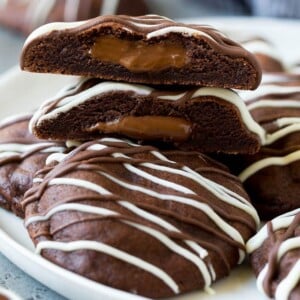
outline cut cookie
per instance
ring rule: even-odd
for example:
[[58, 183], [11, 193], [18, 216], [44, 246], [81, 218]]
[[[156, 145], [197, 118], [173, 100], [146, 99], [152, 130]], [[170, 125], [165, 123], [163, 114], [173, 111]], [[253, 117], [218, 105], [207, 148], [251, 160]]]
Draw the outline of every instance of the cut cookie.
[[36, 252], [53, 262], [67, 269], [104, 284], [133, 293], [153, 298], [168, 297], [194, 290], [203, 288], [207, 291], [213, 282], [227, 275], [231, 269], [244, 259], [244, 244], [256, 231], [259, 219], [238, 179], [229, 173], [224, 166], [197, 152], [167, 151], [159, 152], [155, 147], [143, 146], [119, 139], [105, 138], [97, 141], [88, 142], [81, 145], [67, 155], [56, 155], [48, 158], [59, 163], [51, 170], [41, 171], [35, 180], [35, 185], [27, 192], [22, 204], [26, 212], [25, 224], [36, 247]]
[[268, 297], [278, 300], [296, 300], [300, 298], [300, 208], [277, 217], [269, 222], [253, 237], [247, 242], [247, 251], [251, 256], [251, 260], [252, 266], [257, 277], [257, 285], [260, 291]]
[[168, 85], [172, 84], [244, 89], [254, 89], [259, 85], [261, 78], [260, 68], [254, 56], [246, 50], [216, 30], [208, 26], [177, 23], [167, 18], [155, 15], [149, 15], [138, 17], [120, 16], [103, 16], [78, 23], [52, 23], [39, 28], [30, 35], [24, 45], [21, 61], [21, 69], [33, 72], [45, 72], [78, 75], [96, 77], [107, 80], [123, 81], [137, 83]]
[[36, 113], [30, 123], [31, 130], [40, 138], [59, 140], [71, 139], [76, 140], [86, 140], [107, 135], [123, 136], [143, 142], [157, 142], [187, 150], [197, 150], [203, 152], [248, 153], [258, 152], [263, 131], [250, 115], [242, 99], [233, 91], [219, 88], [157, 89], [147, 86], [110, 82], [103, 82], [97, 79], [81, 79], [77, 84], [67, 87], [45, 103]]
[[46, 23], [59, 21], [72, 22], [86, 19], [108, 14], [122, 14], [139, 15], [147, 13], [147, 7], [143, 0], [60, 0], [49, 0], [45, 1], [35, 0], [9, 0], [9, 1], [0, 1], [0, 23], [8, 27], [21, 31], [26, 34], [31, 32], [38, 27]]
[[45, 166], [45, 162], [50, 153], [59, 152], [64, 152], [65, 148], [61, 143], [57, 143], [42, 141], [39, 140], [29, 133], [28, 128], [29, 121], [32, 115], [25, 115], [21, 116], [14, 116], [5, 120], [0, 123], [0, 206], [8, 210], [12, 210], [18, 216], [23, 217], [24, 213], [19, 201], [23, 198], [24, 194], [32, 185], [32, 179], [36, 171], [37, 171]]

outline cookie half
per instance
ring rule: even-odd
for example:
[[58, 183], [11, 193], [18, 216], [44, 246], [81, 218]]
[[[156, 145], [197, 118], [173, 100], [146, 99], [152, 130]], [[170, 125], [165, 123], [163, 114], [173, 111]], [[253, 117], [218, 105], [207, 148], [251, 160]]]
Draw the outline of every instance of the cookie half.
[[278, 300], [296, 300], [300, 298], [300, 208], [282, 215], [269, 222], [253, 237], [247, 242], [247, 251], [251, 257], [251, 263], [257, 278], [257, 285], [260, 291], [268, 297]]
[[62, 143], [57, 143], [39, 140], [31, 134], [29, 133], [28, 126], [29, 121], [32, 115], [19, 115], [8, 118], [0, 123], [0, 206], [8, 210], [12, 210], [17, 215], [24, 218], [24, 212], [20, 204], [20, 200], [23, 198], [24, 194], [32, 185], [32, 180], [36, 171], [45, 167], [45, 162], [50, 153], [63, 152], [67, 150]]
[[153, 298], [168, 297], [202, 288], [208, 290], [213, 282], [229, 274], [230, 270], [244, 260], [244, 246], [249, 237], [255, 233], [259, 220], [239, 180], [228, 172], [224, 166], [197, 152], [168, 151], [160, 152], [155, 147], [143, 146], [119, 139], [105, 138], [80, 145], [68, 155], [54, 155], [51, 160], [60, 162], [51, 170], [41, 171], [32, 189], [28, 191], [22, 203], [26, 212], [25, 224], [36, 247], [36, 252], [53, 262], [67, 269], [104, 284], [133, 293]]
[[217, 88], [188, 88], [159, 89], [147, 86], [113, 82], [105, 82], [98, 79], [87, 79], [83, 78], [77, 84], [69, 86], [62, 90], [53, 98], [45, 102], [36, 113], [31, 121], [30, 128], [39, 138], [64, 140], [68, 139], [79, 140], [87, 140], [107, 135], [123, 136], [146, 143], [155, 142], [186, 150], [197, 150], [203, 152], [248, 153], [256, 153], [259, 149], [263, 131], [252, 118], [242, 100], [234, 91]]
[[120, 15], [118, 16], [103, 16], [78, 23], [52, 23], [39, 28], [30, 35], [24, 45], [21, 61], [21, 68], [26, 71], [37, 72], [45, 72], [96, 77], [107, 80], [111, 80], [150, 84], [168, 85], [173, 84], [245, 89], [254, 89], [259, 85], [261, 78], [260, 68], [254, 56], [249, 52], [216, 30], [208, 26], [182, 24], [161, 16], [153, 15], [134, 17]]

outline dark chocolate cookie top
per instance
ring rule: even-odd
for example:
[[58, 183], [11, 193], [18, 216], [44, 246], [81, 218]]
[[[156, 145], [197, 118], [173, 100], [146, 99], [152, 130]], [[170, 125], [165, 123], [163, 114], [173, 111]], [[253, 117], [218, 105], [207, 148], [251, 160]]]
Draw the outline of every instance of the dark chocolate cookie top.
[[[165, 297], [201, 288], [208, 289], [214, 281], [226, 275], [232, 267], [243, 261], [245, 255], [244, 248], [245, 242], [256, 230], [259, 220], [239, 181], [223, 166], [204, 155], [194, 152], [170, 151], [159, 152], [155, 147], [142, 146], [123, 140], [107, 138], [96, 141], [88, 142], [81, 145], [68, 155], [59, 154], [51, 158], [59, 162], [54, 168], [41, 171], [35, 180], [36, 184], [27, 194], [23, 202], [26, 212], [25, 224], [37, 248], [36, 252], [68, 269], [108, 285], [150, 297]], [[126, 280], [134, 275], [135, 280]], [[101, 268], [96, 268], [99, 261]]]
[[[253, 55], [239, 44], [233, 41], [217, 30], [209, 26], [203, 25], [187, 24], [179, 23], [165, 17], [154, 15], [147, 15], [136, 17], [121, 15], [106, 15], [85, 21], [69, 23], [53, 23], [47, 24], [33, 31], [26, 41], [23, 50], [21, 60], [21, 68], [27, 70], [37, 72], [59, 72], [68, 73], [72, 72], [70, 66], [62, 67], [60, 71], [53, 69], [58, 67], [55, 61], [49, 62], [47, 55], [40, 56], [43, 61], [34, 60], [31, 51], [36, 52], [40, 51], [43, 47], [44, 42], [48, 43], [52, 37], [55, 40], [59, 35], [71, 44], [74, 40], [69, 36], [78, 34], [86, 37], [84, 43], [79, 48], [74, 57], [82, 54], [87, 59], [88, 59], [84, 49], [87, 49], [91, 61], [96, 64], [97, 59], [91, 60], [94, 55], [95, 38], [100, 34], [106, 38], [103, 44], [100, 48], [107, 47], [107, 43], [112, 42], [112, 37], [125, 41], [136, 40], [147, 42], [148, 49], [162, 38], [172, 35], [179, 37], [184, 37], [197, 42], [203, 40], [220, 55], [228, 57], [222, 61], [215, 57], [219, 63], [221, 69], [223, 62], [227, 67], [228, 58], [236, 59], [231, 66], [232, 70], [236, 70], [242, 61], [245, 64], [239, 72], [239, 77], [235, 74], [234, 82], [225, 83], [226, 87], [236, 87], [254, 89], [259, 85], [261, 78], [261, 72], [259, 64]], [[179, 69], [187, 64], [182, 61], [184, 55], [194, 59], [199, 59], [196, 52], [192, 55], [193, 49], [179, 49], [175, 44], [179, 41], [172, 40], [170, 43], [165, 45], [165, 49], [174, 47], [180, 52], [175, 52], [169, 64], [163, 65], [162, 69], [166, 68], [175, 67]], [[143, 78], [134, 77], [137, 82], [164, 84], [169, 84], [170, 78], [165, 79], [165, 83], [156, 81], [154, 82], [148, 81], [152, 78]], [[104, 74], [107, 69], [96, 67], [103, 72], [93, 77], [109, 78], [113, 78], [113, 74]], [[158, 72], [161, 70], [156, 68], [150, 69], [141, 69], [139, 65], [134, 67], [139, 67], [132, 73], [142, 72], [143, 77], [147, 76], [141, 71], [153, 71]], [[119, 74], [120, 70], [115, 70], [114, 77], [119, 78], [126, 82], [124, 75], [130, 76], [122, 69], [123, 74]], [[241, 78], [243, 71], [251, 73], [251, 82], [246, 83], [246, 78]], [[149, 50], [144, 58], [146, 60], [153, 55], [153, 51]], [[155, 55], [157, 59], [164, 52], [160, 49]], [[82, 72], [90, 72], [96, 74], [95, 70], [90, 69], [83, 70], [82, 68]], [[55, 44], [48, 48], [49, 53], [54, 50]], [[109, 62], [111, 58], [106, 51], [106, 59]], [[125, 67], [129, 69], [130, 62], [126, 61]], [[130, 42], [126, 42], [126, 47], [131, 47]], [[127, 78], [127, 81], [135, 82], [132, 78]], [[184, 81], [181, 83], [187, 85], [188, 80]], [[110, 48], [110, 52], [116, 51], [116, 49]], [[79, 75], [81, 71], [73, 69]], [[125, 48], [125, 43], [120, 46]], [[138, 64], [144, 64], [140, 60]], [[140, 51], [142, 45], [139, 45]], [[206, 78], [210, 80], [213, 78]]]

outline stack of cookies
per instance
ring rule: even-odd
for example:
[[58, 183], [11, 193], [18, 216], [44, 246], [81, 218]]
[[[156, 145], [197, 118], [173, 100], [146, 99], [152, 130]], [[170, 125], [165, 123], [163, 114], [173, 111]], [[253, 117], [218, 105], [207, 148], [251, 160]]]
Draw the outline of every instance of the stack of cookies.
[[51, 143], [65, 142], [68, 148], [51, 154], [44, 163], [48, 166], [35, 173], [34, 186], [27, 191], [22, 203], [25, 214], [25, 224], [36, 247], [36, 252], [58, 265], [98, 282], [133, 293], [153, 298], [167, 297], [201, 288], [210, 291], [211, 283], [228, 275], [231, 269], [245, 259], [245, 243], [258, 230], [259, 218], [238, 178], [230, 174], [228, 168], [202, 153], [219, 153], [252, 155], [258, 152], [262, 141], [266, 140], [265, 131], [251, 116], [244, 102], [233, 89], [255, 89], [260, 82], [260, 69], [253, 55], [213, 28], [206, 26], [181, 24], [160, 16], [148, 15], [140, 17], [118, 16], [105, 16], [79, 23], [56, 23], [43, 26], [29, 36], [24, 46], [21, 62], [22, 69], [33, 72], [80, 75], [76, 83], [66, 87], [44, 103], [31, 118], [29, 129], [38, 137]]
[[33, 32], [26, 41], [22, 54], [21, 65], [23, 70], [34, 72], [45, 72], [85, 76], [78, 83], [58, 93], [57, 97], [45, 103], [35, 115], [31, 123], [31, 129], [37, 137], [58, 140], [72, 139], [85, 140], [110, 135], [132, 138], [138, 141], [156, 143], [185, 150], [196, 150], [208, 153], [216, 152], [231, 153], [255, 153], [259, 150], [262, 131], [249, 114], [241, 98], [229, 88], [242, 89], [255, 89], [260, 81], [260, 70], [254, 56], [240, 46], [210, 27], [197, 25], [187, 26], [162, 17], [148, 15], [144, 17], [108, 16], [94, 19], [80, 24], [56, 23], [44, 26]]

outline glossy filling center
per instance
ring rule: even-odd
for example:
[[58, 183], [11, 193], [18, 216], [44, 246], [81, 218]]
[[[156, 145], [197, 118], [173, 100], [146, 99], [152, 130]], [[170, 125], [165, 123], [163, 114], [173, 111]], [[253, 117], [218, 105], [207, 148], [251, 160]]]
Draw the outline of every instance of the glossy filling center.
[[192, 123], [182, 118], [173, 117], [157, 116], [141, 116], [137, 117], [133, 116], [127, 116], [122, 118], [115, 121], [109, 122], [100, 122], [95, 125], [87, 130], [87, 131], [91, 132], [97, 130], [103, 133], [110, 134], [115, 133], [124, 135], [132, 138], [148, 140], [152, 140], [159, 139], [175, 141], [180, 142], [186, 141], [189, 137], [191, 133], [192, 127]]
[[159, 71], [171, 67], [179, 68], [184, 66], [187, 62], [187, 56], [186, 49], [180, 44], [166, 40], [153, 44], [149, 44], [142, 41], [136, 41], [124, 40], [111, 36], [100, 36], [95, 42], [91, 49], [90, 53], [92, 57], [103, 61], [121, 65], [129, 70], [134, 72], [153, 71]]

